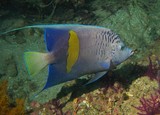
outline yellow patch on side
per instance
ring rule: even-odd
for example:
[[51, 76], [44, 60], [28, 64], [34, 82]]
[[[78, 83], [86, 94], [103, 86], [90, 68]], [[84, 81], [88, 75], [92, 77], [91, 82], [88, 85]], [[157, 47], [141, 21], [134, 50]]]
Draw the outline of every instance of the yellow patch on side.
[[68, 44], [69, 42], [68, 52], [67, 63], [66, 70], [67, 68], [67, 72], [68, 74], [71, 70], [73, 66], [76, 62], [78, 58], [79, 54], [79, 48], [80, 48], [79, 44], [79, 40], [77, 35], [76, 32], [75, 33], [72, 29], [71, 31], [69, 31], [70, 36], [69, 40]]

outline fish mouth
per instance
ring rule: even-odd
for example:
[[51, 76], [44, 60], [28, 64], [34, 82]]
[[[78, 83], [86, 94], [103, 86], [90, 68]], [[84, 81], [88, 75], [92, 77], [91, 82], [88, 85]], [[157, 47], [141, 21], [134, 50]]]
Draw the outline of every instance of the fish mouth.
[[131, 55], [132, 55], [137, 52], [139, 51], [136, 49], [131, 51]]
[[133, 55], [135, 52], [135, 50], [132, 50], [130, 54], [131, 55]]

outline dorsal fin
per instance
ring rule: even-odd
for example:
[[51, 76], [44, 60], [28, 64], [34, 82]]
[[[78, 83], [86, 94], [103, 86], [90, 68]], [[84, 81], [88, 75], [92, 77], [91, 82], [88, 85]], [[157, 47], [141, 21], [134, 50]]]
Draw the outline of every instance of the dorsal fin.
[[38, 28], [43, 29], [48, 28], [52, 29], [50, 28], [54, 29], [58, 29], [67, 27], [80, 26], [80, 24], [39, 24], [35, 25], [25, 26], [13, 29], [3, 32], [0, 32], [0, 36], [4, 35], [8, 33], [21, 30], [31, 28]]
[[65, 45], [63, 44], [67, 43], [67, 42], [69, 38], [69, 34], [67, 29], [60, 29], [62, 30], [55, 28], [45, 28], [45, 29], [44, 33], [45, 31], [44, 37], [46, 44], [47, 50], [50, 52], [54, 50], [58, 50], [56, 49], [59, 48], [63, 47], [64, 49]]

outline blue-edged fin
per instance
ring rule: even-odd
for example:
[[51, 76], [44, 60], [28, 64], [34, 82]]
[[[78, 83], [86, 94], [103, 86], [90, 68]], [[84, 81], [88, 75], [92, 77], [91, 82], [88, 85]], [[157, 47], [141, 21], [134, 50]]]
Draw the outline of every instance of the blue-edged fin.
[[107, 71], [103, 71], [105, 72], [100, 72], [96, 73], [94, 77], [85, 84], [86, 85], [87, 85], [94, 82], [99, 79], [107, 73]]
[[45, 24], [47, 25], [43, 24], [45, 25], [41, 24], [37, 24], [37, 25], [26, 26], [20, 27], [3, 32], [0, 32], [0, 36], [3, 35], [7, 34], [8, 33], [21, 30], [31, 28], [39, 28], [43, 29], [47, 28], [54, 29], [60, 29], [68, 27], [79, 26], [81, 25], [79, 24]]
[[40, 92], [41, 92], [46, 89], [53, 86], [63, 82], [66, 81], [68, 81], [69, 80], [67, 76], [66, 72], [62, 71], [61, 68], [58, 68], [57, 65], [54, 65], [50, 64], [48, 68], [48, 76], [47, 81], [44, 87]]
[[69, 31], [70, 36], [68, 44], [69, 45], [68, 50], [67, 64], [66, 69], [67, 69], [67, 73], [69, 73], [71, 70], [73, 66], [76, 62], [78, 58], [79, 54], [79, 46], [80, 48], [79, 44], [79, 40], [77, 35], [76, 32], [75, 33], [72, 29], [71, 31]]
[[[49, 28], [48, 28], [45, 28], [44, 33], [44, 41], [45, 39], [47, 49], [49, 52], [54, 51], [54, 52], [58, 50], [59, 49], [61, 49], [63, 52], [66, 48], [66, 51], [68, 46], [67, 42], [68, 44], [69, 35], [69, 31], [66, 29]], [[62, 51], [57, 51], [60, 52]]]
[[49, 64], [48, 55], [47, 53], [33, 52], [25, 52], [24, 54], [24, 58], [27, 69], [30, 75], [33, 76], [36, 74], [47, 65]]
[[[30, 26], [25, 26], [12, 29], [4, 32], [0, 32], [0, 36], [3, 35], [7, 34], [8, 33], [21, 30], [25, 29], [34, 28], [42, 28], [51, 27], [51, 25], [32, 25]], [[52, 27], [54, 27], [53, 24]]]

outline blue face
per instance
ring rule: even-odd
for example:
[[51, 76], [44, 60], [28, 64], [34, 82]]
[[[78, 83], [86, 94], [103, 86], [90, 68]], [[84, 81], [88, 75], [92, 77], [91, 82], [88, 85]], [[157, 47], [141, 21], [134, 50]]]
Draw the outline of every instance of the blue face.
[[122, 41], [118, 41], [120, 42], [115, 43], [113, 48], [112, 49], [112, 61], [114, 65], [117, 65], [123, 62], [124, 61], [134, 53], [133, 50], [125, 46]]

